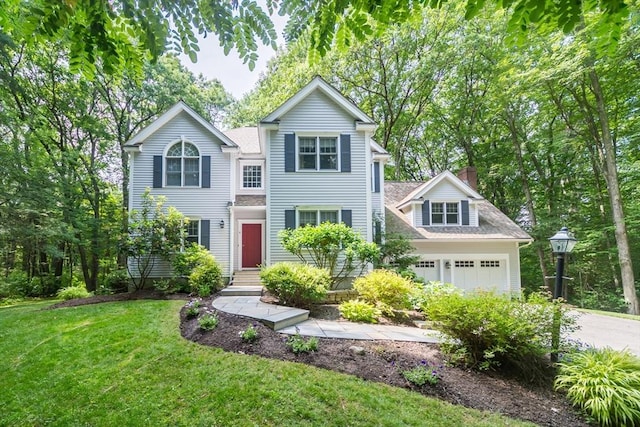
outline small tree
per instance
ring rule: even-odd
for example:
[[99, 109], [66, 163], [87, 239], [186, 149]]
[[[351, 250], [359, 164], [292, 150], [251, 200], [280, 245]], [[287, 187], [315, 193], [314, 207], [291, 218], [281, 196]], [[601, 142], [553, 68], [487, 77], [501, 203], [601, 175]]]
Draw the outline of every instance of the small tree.
[[375, 262], [378, 258], [380, 253], [379, 249], [375, 243], [368, 242], [357, 232], [343, 223], [338, 224], [326, 222], [316, 226], [307, 226], [294, 229], [284, 229], [278, 235], [284, 248], [305, 263], [314, 265], [320, 268], [328, 270], [332, 275], [331, 289], [335, 289], [339, 283], [354, 272], [358, 275], [362, 273], [367, 264]]
[[156, 197], [152, 196], [148, 188], [142, 196], [141, 210], [133, 210], [130, 215], [129, 233], [124, 245], [129, 260], [127, 268], [136, 290], [143, 289], [147, 280], [153, 269], [158, 258], [170, 260], [172, 256], [180, 250], [185, 236], [185, 231], [184, 227], [187, 220], [178, 210], [173, 207], [163, 208], [166, 198], [162, 196]]
[[411, 254], [415, 249], [411, 244], [408, 238], [402, 234], [390, 233], [383, 236], [382, 241], [379, 245], [380, 249], [380, 256], [375, 265], [376, 269], [383, 269], [394, 270], [404, 276], [413, 276], [413, 270], [411, 270], [411, 266], [419, 261], [421, 257]]

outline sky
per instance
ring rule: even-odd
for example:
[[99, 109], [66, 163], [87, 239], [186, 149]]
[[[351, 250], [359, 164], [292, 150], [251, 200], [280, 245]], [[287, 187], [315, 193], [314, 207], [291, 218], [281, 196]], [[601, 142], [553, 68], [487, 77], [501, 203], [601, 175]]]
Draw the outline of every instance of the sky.
[[[200, 50], [197, 63], [192, 63], [187, 55], [181, 54], [179, 58], [185, 67], [197, 75], [201, 74], [210, 79], [218, 79], [227, 91], [231, 93], [236, 99], [240, 99], [242, 95], [251, 90], [259, 79], [261, 72], [265, 71], [268, 60], [274, 56], [276, 52], [269, 46], [265, 46], [258, 41], [259, 48], [257, 52], [259, 56], [253, 71], [249, 70], [248, 64], [244, 64], [234, 49], [226, 56], [215, 35], [211, 34], [205, 39], [198, 37], [198, 43]], [[278, 36], [277, 45], [284, 45], [284, 40], [281, 34], [287, 18], [276, 15], [272, 17]]]

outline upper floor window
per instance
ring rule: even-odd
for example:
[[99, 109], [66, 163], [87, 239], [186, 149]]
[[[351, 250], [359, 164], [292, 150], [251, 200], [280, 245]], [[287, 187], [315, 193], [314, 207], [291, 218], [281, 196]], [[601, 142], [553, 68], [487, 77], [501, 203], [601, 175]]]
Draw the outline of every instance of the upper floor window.
[[459, 210], [457, 202], [453, 203], [447, 202], [431, 202], [431, 224], [436, 225], [459, 225]]
[[183, 140], [170, 147], [166, 155], [166, 186], [200, 186], [200, 154], [196, 146]]
[[244, 165], [242, 172], [242, 184], [243, 188], [248, 189], [257, 189], [262, 188], [262, 165]]
[[299, 137], [298, 144], [298, 166], [299, 170], [329, 170], [338, 171], [338, 137]]

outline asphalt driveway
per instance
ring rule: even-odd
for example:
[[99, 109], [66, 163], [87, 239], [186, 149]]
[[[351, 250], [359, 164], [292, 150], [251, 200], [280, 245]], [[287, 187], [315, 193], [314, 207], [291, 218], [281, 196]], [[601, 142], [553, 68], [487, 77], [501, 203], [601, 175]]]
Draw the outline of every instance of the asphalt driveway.
[[571, 337], [598, 348], [607, 347], [621, 350], [627, 348], [640, 357], [640, 321], [619, 318], [603, 315], [579, 312], [578, 325], [582, 327], [577, 331], [571, 334]]

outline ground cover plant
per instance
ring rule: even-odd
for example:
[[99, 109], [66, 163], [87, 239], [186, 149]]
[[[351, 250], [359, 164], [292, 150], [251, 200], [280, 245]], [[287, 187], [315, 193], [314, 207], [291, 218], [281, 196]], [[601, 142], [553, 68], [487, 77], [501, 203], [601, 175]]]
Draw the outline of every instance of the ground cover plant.
[[[38, 425], [215, 425], [234, 426], [257, 425], [268, 426], [293, 425], [353, 426], [388, 425], [421, 426], [428, 420], [439, 426], [518, 426], [531, 425], [495, 414], [462, 408], [409, 391], [306, 365], [228, 352], [190, 342], [180, 336], [179, 312], [186, 302], [143, 300], [89, 305], [52, 310], [42, 310], [48, 303], [25, 304], [0, 309], [0, 333], [3, 344], [0, 348], [0, 399], [3, 403], [2, 424], [9, 426]], [[261, 338], [254, 344], [244, 343], [243, 351], [276, 342], [291, 358], [314, 357], [322, 353], [324, 344], [313, 354], [297, 356], [286, 349], [279, 334], [257, 325]], [[237, 331], [247, 326], [247, 319], [235, 317], [236, 324], [226, 323], [230, 317], [218, 312], [221, 322], [213, 332], [195, 334], [202, 338], [226, 331], [242, 343]], [[271, 331], [274, 339], [265, 337]]]

